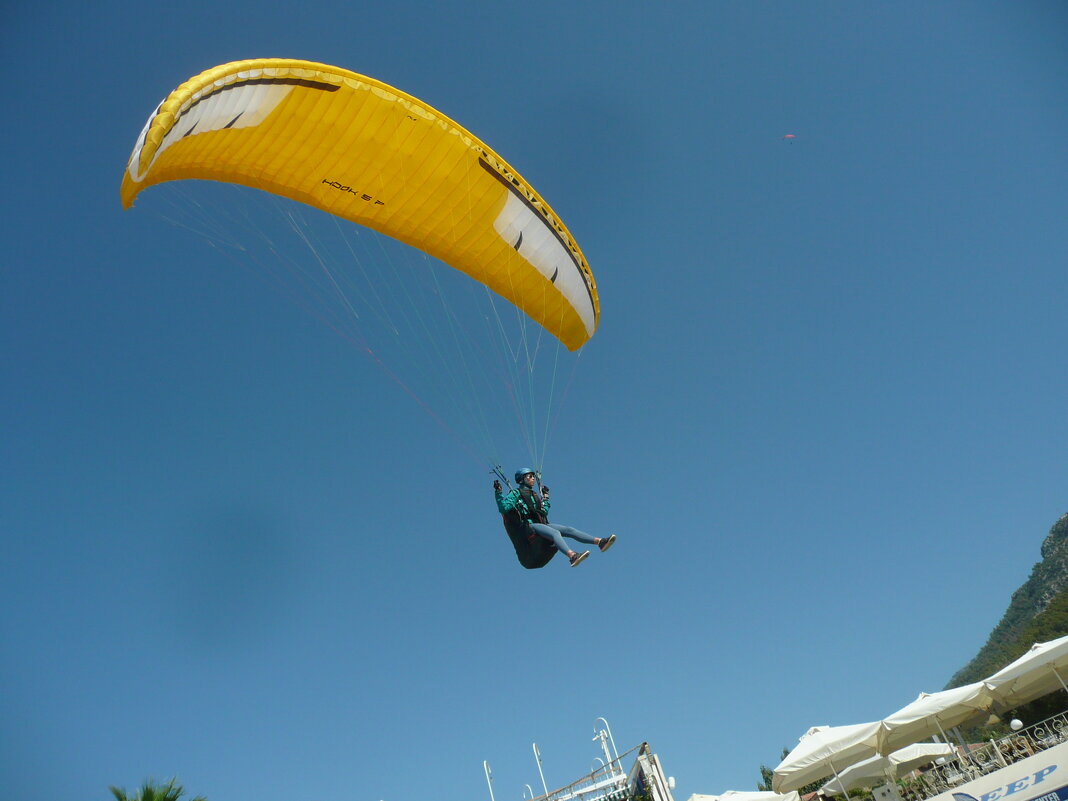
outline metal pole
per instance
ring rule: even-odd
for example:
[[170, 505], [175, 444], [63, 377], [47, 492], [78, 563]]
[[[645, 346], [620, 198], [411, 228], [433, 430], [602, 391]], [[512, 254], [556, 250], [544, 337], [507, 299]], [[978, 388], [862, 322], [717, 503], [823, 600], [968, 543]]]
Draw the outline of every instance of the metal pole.
[[614, 756], [617, 762], [619, 758], [619, 754], [614, 741], [610, 727], [606, 719], [600, 716], [597, 720], [603, 722], [613, 749]]
[[1007, 767], [1008, 763], [1004, 755], [998, 747], [994, 740], [992, 737], [989, 741], [993, 750], [994, 755], [1000, 763], [1002, 767]]
[[841, 790], [841, 795], [848, 799], [848, 791], [845, 787], [844, 783], [840, 777], [832, 761], [829, 763], [836, 781], [838, 782], [838, 785]]
[[[607, 721], [604, 717], [600, 717], [595, 720], [595, 732], [596, 730], [596, 723], [599, 721], [603, 723], [611, 744], [615, 759], [614, 764], [619, 762], [619, 754], [614, 741], [610, 727]], [[619, 764], [620, 769], [623, 767]], [[607, 754], [607, 748], [606, 750], [606, 756]]]
[[608, 766], [610, 775], [614, 775], [614, 763], [608, 748], [606, 732], [602, 729], [596, 733], [592, 739], [595, 743], [599, 741], [603, 752], [606, 759], [594, 758], [602, 763], [602, 768]]
[[535, 742], [533, 745], [533, 751], [536, 758], [545, 796], [549, 795], [543, 772], [542, 767], [541, 755]]
[[[960, 733], [959, 728], [952, 729], [957, 737], [957, 741], [963, 760], [958, 757], [958, 764], [970, 766], [974, 766], [974, 761]], [[953, 741], [947, 736], [936, 716], [933, 719], [938, 730], [945, 742], [952, 745]]]
[[489, 765], [488, 761], [484, 761], [484, 771], [485, 773], [491, 801], [495, 801], [492, 788], [492, 772]]
[[1066, 685], [1064, 680], [1061, 676], [1059, 672], [1057, 671], [1056, 667], [1051, 665], [1051, 668], [1058, 679], [1063, 689], [1068, 693], [1068, 685]]

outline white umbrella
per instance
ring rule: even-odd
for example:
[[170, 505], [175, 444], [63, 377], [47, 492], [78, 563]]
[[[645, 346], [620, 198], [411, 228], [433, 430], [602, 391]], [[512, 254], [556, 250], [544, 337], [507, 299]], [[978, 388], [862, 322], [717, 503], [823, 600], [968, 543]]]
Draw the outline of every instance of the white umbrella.
[[729, 790], [717, 795], [692, 794], [687, 801], [799, 801], [799, 796], [797, 792], [791, 792], [783, 794], [765, 791], [739, 791]]
[[1011, 706], [1020, 705], [1061, 689], [1068, 691], [1068, 685], [1065, 680], [1068, 676], [1068, 636], [1047, 642], [1035, 644], [1023, 655], [983, 681], [998, 701]]
[[915, 701], [881, 721], [878, 739], [878, 751], [882, 754], [887, 754], [939, 734], [944, 741], [948, 741], [944, 731], [966, 722], [982, 712], [988, 712], [993, 704], [993, 698], [989, 689], [982, 681], [933, 694], [921, 693]]
[[945, 743], [917, 743], [894, 752], [888, 756], [879, 755], [856, 764], [840, 772], [838, 777], [826, 783], [821, 789], [824, 795], [838, 795], [856, 787], [870, 787], [876, 784], [897, 778], [915, 768], [929, 763], [940, 757], [954, 755], [954, 747]]
[[815, 781], [831, 776], [851, 765], [876, 754], [877, 739], [880, 731], [880, 722], [831, 727], [815, 727], [802, 736], [798, 745], [790, 752], [773, 772], [772, 787], [778, 793], [795, 790]]

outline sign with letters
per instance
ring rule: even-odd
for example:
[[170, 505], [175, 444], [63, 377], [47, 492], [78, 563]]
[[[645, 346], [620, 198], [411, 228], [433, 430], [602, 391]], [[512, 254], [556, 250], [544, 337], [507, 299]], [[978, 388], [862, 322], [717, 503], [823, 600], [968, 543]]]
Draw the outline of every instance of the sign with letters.
[[1068, 744], [1060, 744], [1033, 755], [935, 796], [928, 801], [1068, 801]]

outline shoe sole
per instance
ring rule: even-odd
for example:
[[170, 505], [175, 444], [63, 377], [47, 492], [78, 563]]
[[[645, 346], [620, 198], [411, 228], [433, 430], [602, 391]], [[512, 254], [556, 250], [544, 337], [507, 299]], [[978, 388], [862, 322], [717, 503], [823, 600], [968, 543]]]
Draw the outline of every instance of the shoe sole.
[[591, 553], [587, 551], [578, 555], [575, 560], [571, 563], [571, 567], [575, 567], [582, 563]]

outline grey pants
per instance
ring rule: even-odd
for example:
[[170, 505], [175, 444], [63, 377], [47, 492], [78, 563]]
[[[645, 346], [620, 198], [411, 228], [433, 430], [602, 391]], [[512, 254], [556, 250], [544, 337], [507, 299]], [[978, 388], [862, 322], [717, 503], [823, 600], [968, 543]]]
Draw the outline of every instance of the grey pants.
[[569, 526], [558, 524], [550, 524], [530, 523], [532, 529], [540, 536], [551, 541], [561, 553], [566, 554], [572, 550], [564, 541], [563, 536], [587, 544], [595, 544], [596, 538], [584, 532]]

